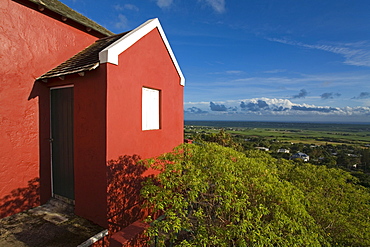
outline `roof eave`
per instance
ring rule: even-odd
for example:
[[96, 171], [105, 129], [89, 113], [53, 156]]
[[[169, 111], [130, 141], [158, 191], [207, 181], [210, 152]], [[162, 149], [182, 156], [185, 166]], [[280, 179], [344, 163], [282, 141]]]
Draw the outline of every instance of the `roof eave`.
[[36, 81], [42, 80], [46, 80], [54, 78], [56, 78], [69, 75], [76, 74], [83, 72], [85, 72], [93, 70], [99, 67], [100, 63], [99, 62], [82, 68], [78, 68], [74, 70], [70, 70], [70, 71], [53, 74], [52, 76], [48, 76], [45, 74], [37, 78]]

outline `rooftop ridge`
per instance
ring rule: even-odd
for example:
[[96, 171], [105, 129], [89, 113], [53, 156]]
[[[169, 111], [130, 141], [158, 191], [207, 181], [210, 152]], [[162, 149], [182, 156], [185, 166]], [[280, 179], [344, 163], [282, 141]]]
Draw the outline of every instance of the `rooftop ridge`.
[[62, 16], [72, 20], [78, 23], [94, 30], [106, 36], [110, 36], [115, 34], [114, 33], [85, 16], [74, 10], [63, 3], [57, 0], [25, 0], [26, 2], [30, 2], [38, 5], [48, 9], [49, 10]]

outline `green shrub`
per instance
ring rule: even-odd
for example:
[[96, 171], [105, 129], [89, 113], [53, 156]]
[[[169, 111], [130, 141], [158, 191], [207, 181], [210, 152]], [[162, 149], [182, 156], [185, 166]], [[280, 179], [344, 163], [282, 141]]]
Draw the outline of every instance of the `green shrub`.
[[152, 222], [152, 226], [147, 233], [152, 237], [157, 236], [159, 244], [163, 246], [170, 243], [181, 246], [328, 246], [328, 240], [325, 233], [306, 209], [307, 201], [303, 192], [289, 182], [280, 178], [276, 166], [272, 166], [272, 158], [260, 152], [250, 152], [251, 158], [237, 151], [214, 144], [182, 145], [175, 152], [167, 154], [154, 162], [152, 166], [162, 171], [156, 178], [147, 181], [142, 191], [142, 195], [147, 199], [147, 206], [163, 212], [165, 217], [161, 220]]

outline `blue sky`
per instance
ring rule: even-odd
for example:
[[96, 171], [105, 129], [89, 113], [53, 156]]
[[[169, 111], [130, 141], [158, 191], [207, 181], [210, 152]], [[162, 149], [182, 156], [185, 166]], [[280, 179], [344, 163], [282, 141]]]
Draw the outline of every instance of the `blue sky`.
[[283, 121], [370, 122], [370, 0], [309, 0], [303, 1], [289, 0], [125, 0], [62, 0], [62, 2], [112, 31], [118, 33], [133, 29], [149, 19], [158, 17], [161, 23], [186, 79], [184, 102], [185, 120], [234, 120], [257, 121]]

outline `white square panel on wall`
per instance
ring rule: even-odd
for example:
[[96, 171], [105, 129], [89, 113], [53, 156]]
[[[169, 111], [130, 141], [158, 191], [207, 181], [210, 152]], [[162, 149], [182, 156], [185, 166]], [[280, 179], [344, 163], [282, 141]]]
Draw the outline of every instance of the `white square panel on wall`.
[[142, 130], [150, 130], [159, 129], [160, 127], [160, 92], [159, 90], [142, 87]]

